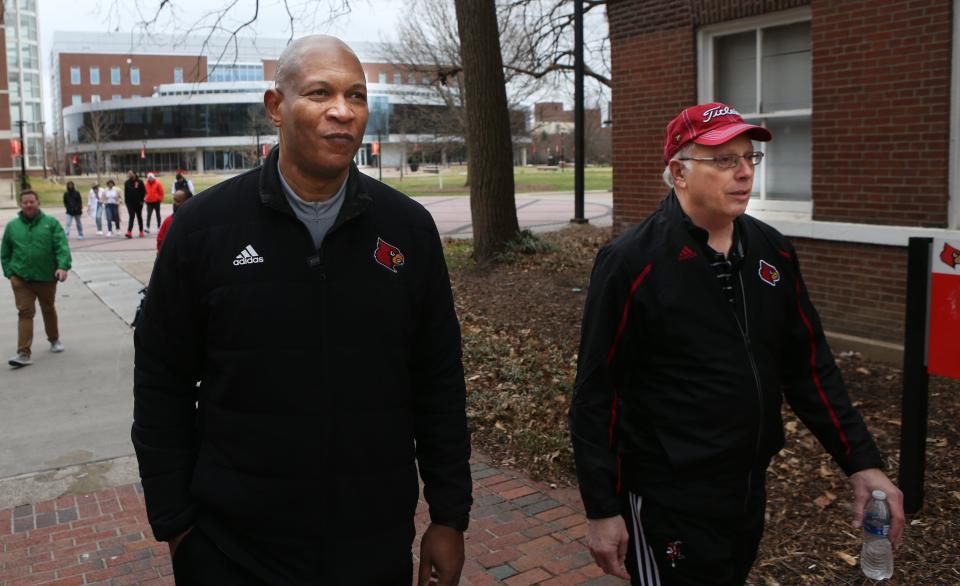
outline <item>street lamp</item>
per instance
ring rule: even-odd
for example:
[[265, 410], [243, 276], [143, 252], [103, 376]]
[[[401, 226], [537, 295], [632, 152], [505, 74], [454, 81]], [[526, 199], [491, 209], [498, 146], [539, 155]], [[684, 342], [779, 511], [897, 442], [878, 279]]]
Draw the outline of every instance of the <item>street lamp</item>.
[[581, 224], [589, 222], [585, 217], [584, 203], [585, 179], [585, 143], [584, 112], [584, 17], [583, 0], [574, 0], [575, 27], [575, 45], [574, 49], [575, 65], [575, 186], [575, 211], [571, 223]]
[[20, 186], [21, 189], [29, 189], [26, 166], [25, 153], [24, 127], [26, 122], [21, 119], [16, 122], [19, 128], [20, 152], [20, 165], [21, 169]]
[[377, 159], [378, 165], [379, 181], [383, 182], [382, 181], [382, 154], [383, 146], [381, 140], [381, 130], [379, 127], [377, 130]]
[[44, 179], [47, 179], [47, 174], [46, 145], [46, 140], [44, 127], [45, 125], [44, 120], [39, 122], [41, 133], [41, 151], [42, 155], [43, 175]]

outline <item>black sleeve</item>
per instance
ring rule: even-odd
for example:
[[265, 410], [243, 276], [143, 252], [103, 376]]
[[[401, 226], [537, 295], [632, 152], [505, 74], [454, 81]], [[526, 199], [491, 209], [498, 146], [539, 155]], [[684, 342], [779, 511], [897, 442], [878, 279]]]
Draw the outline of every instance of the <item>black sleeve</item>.
[[789, 338], [784, 360], [784, 394], [790, 406], [847, 475], [869, 468], [882, 468], [882, 458], [862, 418], [851, 402], [841, 375], [826, 340], [819, 316], [811, 302], [801, 275], [795, 250], [789, 248], [792, 259], [793, 308], [788, 308], [788, 315], [792, 315], [787, 331]]
[[426, 273], [429, 282], [422, 300], [414, 352], [413, 382], [415, 395], [415, 433], [418, 468], [424, 483], [424, 496], [429, 506], [429, 514], [433, 523], [465, 529], [472, 500], [472, 482], [469, 464], [470, 446], [466, 420], [466, 393], [462, 360], [460, 328], [455, 311], [449, 277], [436, 227], [431, 220], [430, 251], [433, 266]]
[[621, 509], [618, 483], [619, 465], [615, 448], [615, 403], [617, 399], [615, 385], [615, 369], [636, 350], [636, 336], [626, 321], [635, 292], [633, 284], [641, 282], [643, 273], [632, 276], [618, 254], [605, 247], [598, 254], [593, 269], [584, 311], [578, 359], [578, 368], [570, 411], [570, 426], [579, 486], [587, 517], [591, 519], [611, 517], [619, 514]]
[[132, 438], [138, 460], [148, 515], [156, 540], [169, 540], [193, 525], [197, 508], [188, 494], [197, 454], [196, 405], [204, 346], [204, 319], [196, 300], [200, 297], [195, 290], [187, 255], [186, 220], [173, 223], [155, 264], [140, 321], [135, 331], [134, 406]]

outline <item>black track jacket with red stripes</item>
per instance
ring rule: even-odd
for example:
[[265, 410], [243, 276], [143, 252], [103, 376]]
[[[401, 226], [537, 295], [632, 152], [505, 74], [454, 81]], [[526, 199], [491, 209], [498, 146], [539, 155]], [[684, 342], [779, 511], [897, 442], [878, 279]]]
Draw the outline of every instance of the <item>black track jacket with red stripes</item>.
[[351, 167], [341, 211], [318, 251], [307, 229], [294, 214], [281, 187], [276, 147], [262, 166], [209, 188], [180, 207], [155, 264], [135, 342], [133, 443], [137, 453], [150, 523], [157, 539], [166, 540], [196, 525], [232, 558], [270, 584], [379, 584], [409, 565], [421, 476], [432, 522], [462, 527], [472, 501], [460, 334], [440, 239], [431, 215], [415, 201]]
[[621, 513], [620, 491], [627, 489], [665, 506], [712, 516], [732, 516], [743, 512], [749, 489], [784, 443], [781, 413], [782, 396], [847, 474], [881, 465], [881, 457], [860, 415], [852, 406], [800, 274], [796, 251], [775, 229], [745, 214], [736, 220], [744, 257], [734, 273], [746, 317], [744, 331], [707, 260], [685, 225], [678, 198], [671, 192], [655, 213], [600, 250], [593, 269], [585, 310], [570, 422], [581, 493], [589, 519], [609, 517]]

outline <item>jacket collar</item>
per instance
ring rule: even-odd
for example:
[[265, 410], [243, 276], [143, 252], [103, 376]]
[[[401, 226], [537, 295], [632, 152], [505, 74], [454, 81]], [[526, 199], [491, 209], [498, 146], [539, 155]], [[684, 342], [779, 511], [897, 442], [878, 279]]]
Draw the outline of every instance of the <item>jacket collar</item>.
[[[261, 168], [259, 183], [259, 191], [261, 203], [266, 206], [281, 213], [296, 217], [283, 190], [280, 180], [278, 168], [279, 154], [279, 146], [275, 146], [269, 153]], [[330, 230], [331, 232], [345, 222], [363, 213], [373, 200], [364, 187], [359, 169], [351, 162], [342, 206], [336, 220]]]
[[24, 215], [22, 211], [18, 212], [18, 216], [23, 223], [30, 225], [38, 221], [45, 215], [42, 210], [38, 210], [32, 219], [27, 219]]
[[[690, 235], [701, 248], [707, 247], [709, 233], [704, 229], [694, 224], [692, 220], [683, 210], [675, 191], [671, 189], [667, 196], [660, 203], [659, 210], [671, 225], [682, 228], [684, 232]], [[748, 237], [747, 236], [746, 223], [742, 215], [734, 218], [733, 252], [730, 261], [739, 261], [746, 255]]]

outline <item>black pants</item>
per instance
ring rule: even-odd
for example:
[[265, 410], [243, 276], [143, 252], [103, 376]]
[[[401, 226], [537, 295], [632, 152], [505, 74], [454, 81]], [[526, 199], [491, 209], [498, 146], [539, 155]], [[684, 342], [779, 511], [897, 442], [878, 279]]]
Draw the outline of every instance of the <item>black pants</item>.
[[146, 221], [147, 227], [149, 230], [151, 215], [155, 212], [157, 219], [157, 228], [159, 228], [161, 224], [160, 207], [160, 202], [146, 202], [147, 210], [147, 217]]
[[226, 556], [207, 535], [195, 527], [181, 541], [172, 560], [174, 575], [177, 586], [219, 586], [228, 584], [232, 586], [268, 586], [266, 582], [261, 581]]
[[140, 232], [143, 232], [143, 228], [142, 205], [134, 205], [128, 204], [126, 205], [128, 212], [128, 227], [127, 231], [128, 233], [132, 232], [134, 221], [136, 219]]
[[[195, 526], [184, 538], [179, 545], [172, 561], [174, 576], [177, 586], [269, 586], [268, 582], [262, 580], [243, 567], [232, 560], [201, 530]], [[411, 586], [413, 571], [412, 560], [406, 561], [399, 566], [395, 579], [391, 578], [387, 580], [364, 586]], [[318, 577], [318, 583], [323, 583], [322, 579]], [[353, 567], [348, 560], [347, 567]], [[376, 552], [366, 552], [368, 556]]]
[[764, 525], [765, 493], [751, 496], [747, 512], [742, 517], [726, 520], [703, 518], [659, 506], [633, 494], [628, 495], [629, 502], [624, 516], [630, 535], [627, 563], [633, 586], [743, 586], [756, 557]]

